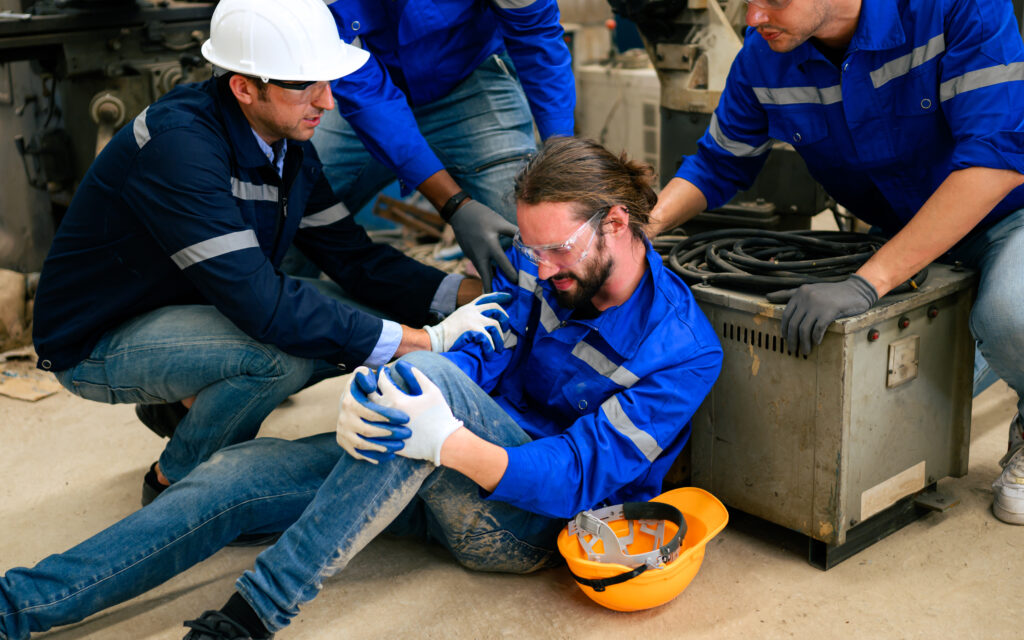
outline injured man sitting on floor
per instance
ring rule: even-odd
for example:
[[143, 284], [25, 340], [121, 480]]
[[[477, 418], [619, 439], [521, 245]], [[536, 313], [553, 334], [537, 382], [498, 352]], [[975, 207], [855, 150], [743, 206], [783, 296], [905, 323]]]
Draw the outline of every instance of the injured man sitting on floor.
[[19, 640], [57, 625], [68, 624], [145, 592], [215, 553], [242, 534], [282, 534], [237, 581], [225, 605], [186, 622], [188, 640], [269, 638], [288, 624], [334, 574], [380, 533], [412, 536], [444, 546], [465, 568], [525, 574], [560, 562], [555, 538], [567, 520], [583, 510], [630, 501], [646, 501], [661, 493], [663, 477], [690, 437], [690, 419], [719, 375], [723, 350], [684, 282], [665, 268], [643, 233], [655, 198], [652, 169], [579, 138], [552, 138], [515, 179], [519, 231], [508, 254], [519, 275], [515, 283], [497, 273], [494, 290], [507, 294], [505, 335], [469, 333], [449, 353], [413, 352], [374, 372], [362, 366], [345, 379], [336, 431], [292, 441], [263, 438], [222, 449], [140, 510], [62, 554], [50, 556], [32, 568], [12, 568], [0, 580], [0, 639]]

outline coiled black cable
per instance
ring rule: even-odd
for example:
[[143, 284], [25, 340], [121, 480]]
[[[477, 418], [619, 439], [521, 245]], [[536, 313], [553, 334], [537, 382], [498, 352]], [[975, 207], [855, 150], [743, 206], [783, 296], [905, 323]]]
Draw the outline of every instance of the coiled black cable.
[[[727, 229], [701, 233], [689, 237], [663, 236], [654, 239], [653, 244], [672, 270], [690, 285], [703, 284], [729, 289], [758, 293], [766, 293], [813, 283], [842, 281], [861, 267], [887, 240], [883, 237], [861, 233], [817, 230], [780, 232], [755, 229]], [[926, 268], [892, 291], [898, 293], [918, 288], [928, 277]]]

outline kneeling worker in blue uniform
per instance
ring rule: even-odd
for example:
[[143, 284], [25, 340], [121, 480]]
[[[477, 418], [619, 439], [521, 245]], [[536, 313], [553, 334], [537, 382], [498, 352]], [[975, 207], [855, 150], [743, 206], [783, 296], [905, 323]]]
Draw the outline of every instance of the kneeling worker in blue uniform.
[[859, 218], [880, 228], [891, 239], [853, 275], [843, 282], [804, 285], [792, 294], [781, 320], [786, 339], [807, 354], [834, 320], [863, 313], [881, 297], [933, 261], [960, 262], [980, 272], [978, 293], [969, 325], [985, 361], [1019, 395], [1001, 475], [993, 485], [993, 514], [1007, 523], [1024, 524], [1024, 303], [1024, 66], [1024, 44], [1011, 2], [1001, 0], [747, 0], [747, 38], [732, 67], [721, 99], [696, 155], [687, 158], [660, 197], [651, 229], [656, 232], [679, 224], [706, 208], [718, 207], [754, 180], [770, 149], [772, 138], [792, 144], [825, 190]]
[[654, 199], [651, 168], [615, 156], [593, 142], [554, 137], [516, 180], [520, 234], [508, 256], [518, 271], [515, 283], [497, 273], [494, 289], [508, 294], [509, 331], [496, 347], [480, 333], [469, 334], [448, 353], [413, 352], [374, 376], [367, 368], [351, 373], [342, 395], [337, 431], [294, 441], [263, 438], [224, 449], [146, 507], [67, 552], [47, 558], [32, 569], [13, 569], [0, 579], [0, 639], [23, 640], [32, 632], [75, 621], [147, 590], [213, 553], [242, 533], [285, 532], [236, 583], [237, 590], [224, 607], [187, 623], [190, 640], [268, 638], [286, 626], [334, 574], [379, 533], [414, 536], [441, 544], [463, 565], [474, 570], [528, 573], [557, 563], [556, 537], [566, 520], [585, 508], [651, 499], [661, 492], [664, 475], [690, 437], [690, 419], [718, 377], [723, 353], [712, 328], [679, 278], [666, 268], [643, 234]]
[[[481, 292], [480, 283], [423, 266], [392, 248], [373, 244], [331, 191], [310, 139], [324, 112], [334, 107], [329, 81], [360, 68], [368, 54], [340, 41], [328, 8], [319, 0], [261, 2], [226, 0], [215, 10], [203, 55], [226, 73], [205, 82], [179, 87], [148, 107], [113, 138], [88, 171], [61, 225], [42, 271], [35, 307], [34, 338], [41, 368], [53, 372], [64, 386], [82, 398], [111, 403], [137, 403], [144, 422], [171, 441], [145, 478], [143, 502], [149, 501], [221, 447], [254, 438], [264, 418], [286, 397], [313, 382], [364, 364], [377, 367], [413, 349], [447, 349], [463, 331], [498, 328], [500, 309], [486, 304], [455, 308]], [[313, 257], [334, 283], [298, 281], [276, 269], [293, 241]], [[170, 417], [147, 411], [177, 403]], [[447, 315], [428, 331], [413, 328]]]

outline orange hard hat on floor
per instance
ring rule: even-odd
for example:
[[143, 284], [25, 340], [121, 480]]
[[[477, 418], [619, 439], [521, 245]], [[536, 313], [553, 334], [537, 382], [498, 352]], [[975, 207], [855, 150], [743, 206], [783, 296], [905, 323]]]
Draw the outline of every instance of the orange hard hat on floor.
[[632, 611], [656, 607], [674, 598], [688, 586], [700, 568], [707, 543], [725, 527], [729, 515], [720, 501], [708, 492], [695, 487], [684, 487], [663, 493], [649, 502], [627, 503], [578, 514], [559, 534], [557, 544], [580, 588], [595, 602], [616, 611]]

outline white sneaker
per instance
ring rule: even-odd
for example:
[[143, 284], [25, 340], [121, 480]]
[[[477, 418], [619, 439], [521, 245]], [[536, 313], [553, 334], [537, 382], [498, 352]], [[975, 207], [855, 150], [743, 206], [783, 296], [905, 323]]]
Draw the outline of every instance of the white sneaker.
[[1001, 475], [992, 485], [994, 496], [992, 508], [994, 515], [1002, 521], [1009, 524], [1024, 525], [1024, 447], [1015, 452], [1005, 466]]

